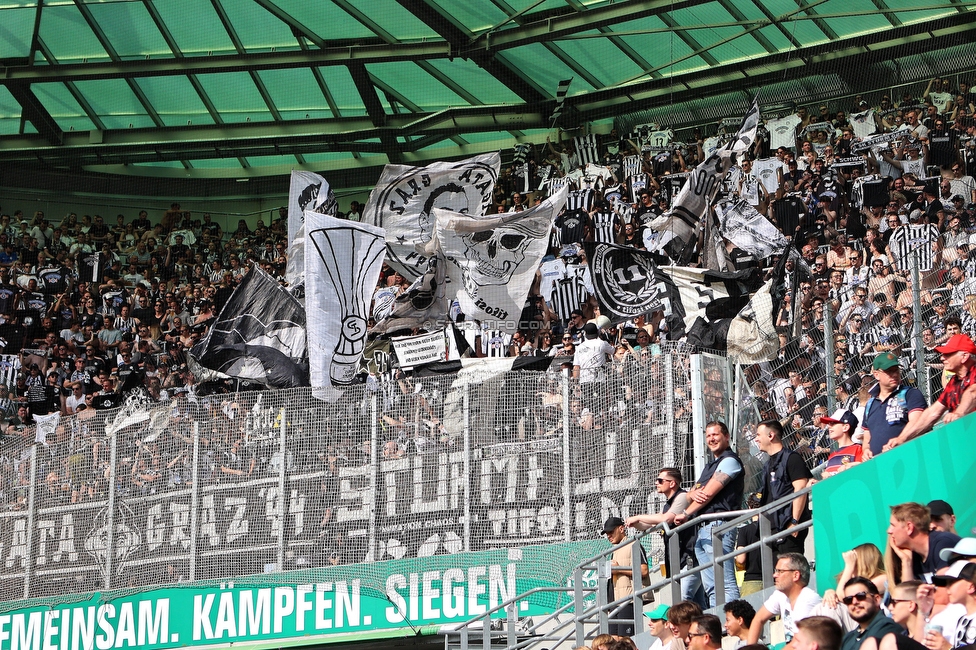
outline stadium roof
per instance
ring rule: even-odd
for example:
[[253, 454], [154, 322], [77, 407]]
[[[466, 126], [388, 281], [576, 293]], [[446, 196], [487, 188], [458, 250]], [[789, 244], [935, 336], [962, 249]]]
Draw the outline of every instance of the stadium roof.
[[70, 170], [76, 173], [181, 178], [257, 178], [299, 168], [331, 172], [339, 187], [370, 185], [386, 162], [418, 163], [510, 147], [516, 140], [545, 142], [558, 81], [573, 78], [560, 126], [607, 122], [624, 113], [656, 110], [674, 125], [700, 123], [748, 102], [763, 87], [769, 100], [814, 101], [975, 67], [971, 45], [976, 24], [976, 3], [956, 0], [429, 0], [0, 0], [0, 165], [36, 173]]

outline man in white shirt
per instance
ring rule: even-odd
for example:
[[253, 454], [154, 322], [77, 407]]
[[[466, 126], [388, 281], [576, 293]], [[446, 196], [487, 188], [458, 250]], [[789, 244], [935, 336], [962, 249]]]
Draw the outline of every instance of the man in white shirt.
[[933, 576], [933, 583], [939, 586], [946, 586], [950, 604], [965, 606], [965, 611], [956, 623], [952, 641], [947, 640], [947, 636], [934, 631], [927, 631], [924, 644], [931, 650], [945, 650], [976, 644], [976, 564], [965, 560], [957, 560], [944, 575]]
[[810, 566], [805, 557], [797, 553], [785, 553], [778, 557], [774, 574], [774, 584], [776, 589], [759, 610], [750, 626], [749, 644], [758, 643], [764, 624], [776, 616], [781, 616], [783, 623], [786, 640], [790, 641], [797, 631], [796, 623], [812, 614], [813, 610], [820, 604], [821, 598], [817, 592], [807, 586], [810, 575]]

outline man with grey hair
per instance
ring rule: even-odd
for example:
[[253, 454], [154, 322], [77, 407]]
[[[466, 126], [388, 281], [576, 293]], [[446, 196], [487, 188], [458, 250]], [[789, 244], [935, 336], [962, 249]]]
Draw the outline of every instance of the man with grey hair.
[[758, 642], [764, 625], [775, 616], [782, 616], [786, 640], [790, 641], [797, 631], [796, 622], [811, 615], [822, 600], [818, 593], [807, 586], [810, 578], [810, 565], [804, 556], [798, 553], [786, 553], [778, 556], [774, 573], [775, 590], [756, 614], [750, 627], [748, 641], [751, 645]]

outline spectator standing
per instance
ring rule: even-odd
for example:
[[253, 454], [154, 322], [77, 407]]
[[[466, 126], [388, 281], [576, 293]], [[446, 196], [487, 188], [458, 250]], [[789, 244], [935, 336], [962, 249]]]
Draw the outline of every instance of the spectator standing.
[[758, 642], [764, 625], [775, 616], [781, 616], [787, 642], [791, 641], [797, 631], [796, 622], [810, 616], [821, 600], [817, 592], [808, 587], [810, 575], [810, 566], [804, 556], [798, 553], [786, 553], [778, 557], [774, 574], [775, 590], [758, 611], [750, 627], [748, 639], [750, 644]]
[[[662, 468], [655, 482], [657, 493], [661, 494], [667, 499], [660, 514], [633, 515], [626, 520], [626, 525], [643, 531], [662, 523], [673, 525], [676, 515], [685, 511], [688, 505], [688, 493], [681, 488], [682, 478], [680, 471], [676, 468]], [[678, 533], [678, 542], [680, 549], [680, 566], [675, 570], [669, 563], [669, 554], [665, 552], [664, 563], [668, 575], [674, 575], [686, 569], [696, 566], [694, 546], [696, 537], [694, 527], [690, 527]], [[692, 574], [681, 579], [681, 600], [690, 600], [704, 607], [704, 595], [699, 574]]]
[[976, 409], [976, 344], [967, 334], [954, 334], [943, 346], [934, 348], [941, 356], [944, 370], [952, 375], [938, 399], [921, 413], [919, 417], [904, 428], [900, 434], [885, 445], [885, 450], [890, 449], [930, 430], [941, 417], [944, 422], [950, 422]]
[[[764, 506], [803, 489], [807, 486], [812, 475], [800, 455], [784, 447], [782, 439], [784, 434], [783, 426], [779, 420], [765, 420], [758, 425], [756, 433], [756, 443], [760, 450], [766, 453], [769, 457], [763, 468], [760, 506]], [[773, 533], [782, 532], [811, 518], [807, 496], [803, 495], [773, 512], [768, 513]], [[803, 553], [805, 540], [809, 529], [804, 529], [775, 541], [776, 553]]]
[[[608, 603], [633, 594], [634, 590], [633, 569], [633, 553], [636, 549], [640, 554], [641, 579], [638, 584], [649, 578], [649, 571], [645, 552], [640, 542], [636, 540], [630, 544], [625, 545], [613, 551], [611, 559], [611, 577], [608, 583]], [[632, 636], [637, 633], [633, 603], [628, 601], [615, 613], [611, 616], [610, 633], [619, 636]], [[626, 539], [626, 528], [623, 520], [618, 517], [610, 517], [605, 522], [602, 533], [611, 545], [618, 545]]]
[[[724, 423], [714, 421], [705, 426], [706, 443], [714, 459], [706, 465], [689, 495], [689, 505], [685, 512], [676, 516], [675, 522], [680, 524], [696, 514], [716, 514], [738, 510], [742, 506], [744, 482], [743, 465], [737, 454], [730, 449], [730, 432]], [[711, 529], [726, 522], [721, 518], [704, 522], [699, 529], [695, 547], [696, 556], [700, 565], [711, 564], [714, 554]], [[740, 596], [735, 577], [734, 561], [731, 557], [723, 563], [725, 592], [726, 599], [733, 600]], [[701, 571], [704, 589], [710, 606], [714, 606], [716, 602], [713, 567], [708, 567]], [[722, 555], [731, 553], [735, 546], [736, 530], [731, 528], [722, 535]]]
[[863, 420], [863, 433], [861, 441], [864, 459], [869, 459], [880, 453], [886, 444], [901, 433], [908, 424], [917, 420], [926, 407], [924, 396], [919, 389], [902, 383], [899, 359], [892, 351], [876, 356], [872, 365], [872, 374], [877, 381], [876, 385], [870, 389]]

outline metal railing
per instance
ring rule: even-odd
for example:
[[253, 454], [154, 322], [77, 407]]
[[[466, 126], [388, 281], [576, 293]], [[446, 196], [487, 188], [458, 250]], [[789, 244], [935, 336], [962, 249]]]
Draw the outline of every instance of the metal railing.
[[[663, 522], [577, 564], [572, 571], [572, 588], [536, 588], [517, 595], [447, 633], [445, 644], [449, 648], [453, 634], [459, 635], [461, 650], [468, 650], [473, 631], [481, 624], [482, 648], [488, 648], [492, 639], [490, 620], [492, 615], [500, 611], [507, 611], [505, 631], [494, 636], [505, 638], [507, 650], [524, 650], [543, 642], [552, 648], [573, 638], [574, 645], [582, 646], [591, 635], [608, 633], [611, 618], [629, 604], [633, 606], [635, 632], [641, 627], [643, 596], [670, 587], [673, 603], [681, 600], [681, 580], [711, 568], [714, 573], [716, 607], [721, 608], [725, 602], [723, 563], [737, 555], [759, 549], [764, 587], [772, 584], [775, 558], [770, 543], [812, 527], [812, 519], [773, 534], [768, 514], [811, 493], [812, 485], [803, 489], [758, 508], [702, 515], [673, 528]], [[608, 556], [617, 550], [631, 544], [639, 544], [642, 539], [654, 533], [664, 533], [670, 567], [680, 566], [679, 533], [708, 521], [723, 521], [712, 529], [713, 548], [722, 548], [721, 538], [725, 531], [741, 526], [757, 515], [759, 522], [759, 540], [729, 553], [714, 556], [711, 561], [689, 568], [634, 591], [628, 596], [607, 602], [607, 582], [610, 574]], [[539, 592], [573, 593], [573, 600], [522, 630], [518, 629], [517, 604]], [[595, 567], [597, 571], [596, 587], [584, 587], [584, 575]], [[640, 576], [641, 553], [632, 553], [633, 576]], [[542, 635], [535, 634], [551, 621], [558, 621], [555, 626]], [[594, 591], [596, 603], [587, 602], [587, 596]], [[571, 610], [573, 616], [564, 620], [558, 619]], [[596, 625], [587, 631], [587, 623]], [[616, 623], [627, 622], [617, 619]]]

